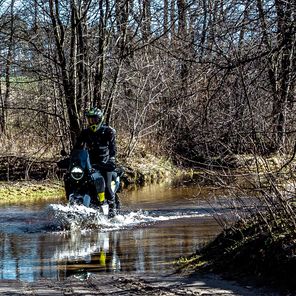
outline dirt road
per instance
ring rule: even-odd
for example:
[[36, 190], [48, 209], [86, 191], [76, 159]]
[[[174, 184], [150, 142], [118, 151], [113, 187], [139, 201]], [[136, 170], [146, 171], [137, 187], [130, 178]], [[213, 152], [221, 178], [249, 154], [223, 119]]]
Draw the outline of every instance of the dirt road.
[[62, 281], [57, 281], [46, 279], [39, 280], [31, 283], [11, 280], [4, 280], [0, 281], [0, 295], [10, 296], [23, 295], [41, 295], [45, 296], [76, 295], [153, 295], [162, 295], [166, 296], [175, 295], [197, 295], [242, 296], [251, 296], [255, 295], [266, 296], [279, 296], [274, 292], [257, 289], [251, 286], [240, 286], [234, 282], [226, 281], [215, 275], [210, 275], [202, 276], [198, 275], [184, 276], [166, 276], [156, 277], [155, 275], [147, 276], [120, 274], [112, 275], [90, 275], [84, 279], [80, 279], [72, 277]]

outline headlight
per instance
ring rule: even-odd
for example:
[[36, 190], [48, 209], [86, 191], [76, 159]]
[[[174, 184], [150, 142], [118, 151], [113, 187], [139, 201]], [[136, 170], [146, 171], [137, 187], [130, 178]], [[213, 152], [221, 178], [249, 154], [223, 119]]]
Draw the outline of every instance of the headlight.
[[84, 174], [83, 170], [79, 167], [73, 167], [71, 171], [71, 176], [73, 179], [78, 181], [82, 179], [84, 175]]

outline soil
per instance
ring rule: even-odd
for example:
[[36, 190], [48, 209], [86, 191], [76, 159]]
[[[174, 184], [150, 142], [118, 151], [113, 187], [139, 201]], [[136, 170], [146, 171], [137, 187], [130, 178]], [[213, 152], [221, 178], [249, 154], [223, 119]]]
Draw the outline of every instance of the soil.
[[225, 230], [203, 248], [183, 262], [180, 262], [180, 270], [188, 268], [201, 271], [220, 273], [226, 276], [236, 279], [244, 278], [260, 284], [268, 284], [269, 287], [275, 287], [284, 291], [293, 291], [295, 296], [296, 286], [295, 278], [296, 266], [296, 235], [294, 223], [294, 215], [296, 207], [290, 206], [291, 213], [288, 214], [279, 207], [275, 208], [273, 215], [264, 212], [264, 221], [261, 219], [263, 211], [244, 220], [240, 220], [229, 228]]
[[275, 292], [257, 288], [250, 286], [237, 284], [236, 282], [224, 280], [217, 275], [211, 274], [195, 274], [188, 275], [169, 275], [165, 276], [128, 274], [111, 274], [97, 275], [91, 274], [86, 278], [80, 279], [76, 277], [70, 277], [65, 280], [59, 280], [43, 279], [33, 282], [25, 282], [13, 280], [0, 280], [0, 295], [14, 296], [19, 295], [53, 295], [57, 296], [64, 295], [155, 295], [192, 295], [247, 296], [252, 296], [256, 295], [265, 296], [280, 296]]

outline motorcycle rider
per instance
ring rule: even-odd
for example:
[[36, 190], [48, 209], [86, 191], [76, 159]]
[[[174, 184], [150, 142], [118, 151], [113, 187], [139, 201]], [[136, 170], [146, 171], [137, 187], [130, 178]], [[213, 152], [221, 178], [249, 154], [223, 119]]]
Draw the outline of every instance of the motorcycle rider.
[[[116, 167], [115, 161], [116, 155], [116, 130], [109, 126], [104, 123], [104, 116], [102, 111], [95, 107], [86, 111], [85, 115], [87, 120], [88, 126], [86, 129], [83, 129], [77, 139], [75, 146], [76, 149], [87, 148], [89, 151], [90, 161], [93, 167], [98, 168], [104, 178], [106, 186], [106, 197], [109, 207], [109, 212], [108, 216], [111, 218], [115, 216], [115, 194], [111, 188], [112, 174]], [[103, 202], [101, 196], [98, 196], [99, 202]]]

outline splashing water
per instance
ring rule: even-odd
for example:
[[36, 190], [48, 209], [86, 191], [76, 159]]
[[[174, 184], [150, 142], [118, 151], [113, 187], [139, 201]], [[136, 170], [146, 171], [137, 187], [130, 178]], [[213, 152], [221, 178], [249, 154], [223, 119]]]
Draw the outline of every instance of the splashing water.
[[176, 212], [172, 211], [167, 212], [161, 211], [152, 211], [150, 212], [141, 210], [123, 213], [118, 215], [111, 219], [109, 219], [104, 215], [95, 209], [86, 207], [82, 205], [70, 205], [52, 204], [47, 207], [46, 211], [55, 221], [59, 225], [58, 229], [63, 230], [72, 230], [79, 229], [83, 230], [90, 229], [99, 229], [102, 231], [106, 231], [123, 229], [135, 227], [141, 225], [149, 225], [158, 222], [171, 220], [188, 218], [209, 216], [209, 213], [202, 213], [201, 211], [193, 210], [185, 212], [179, 211]]

